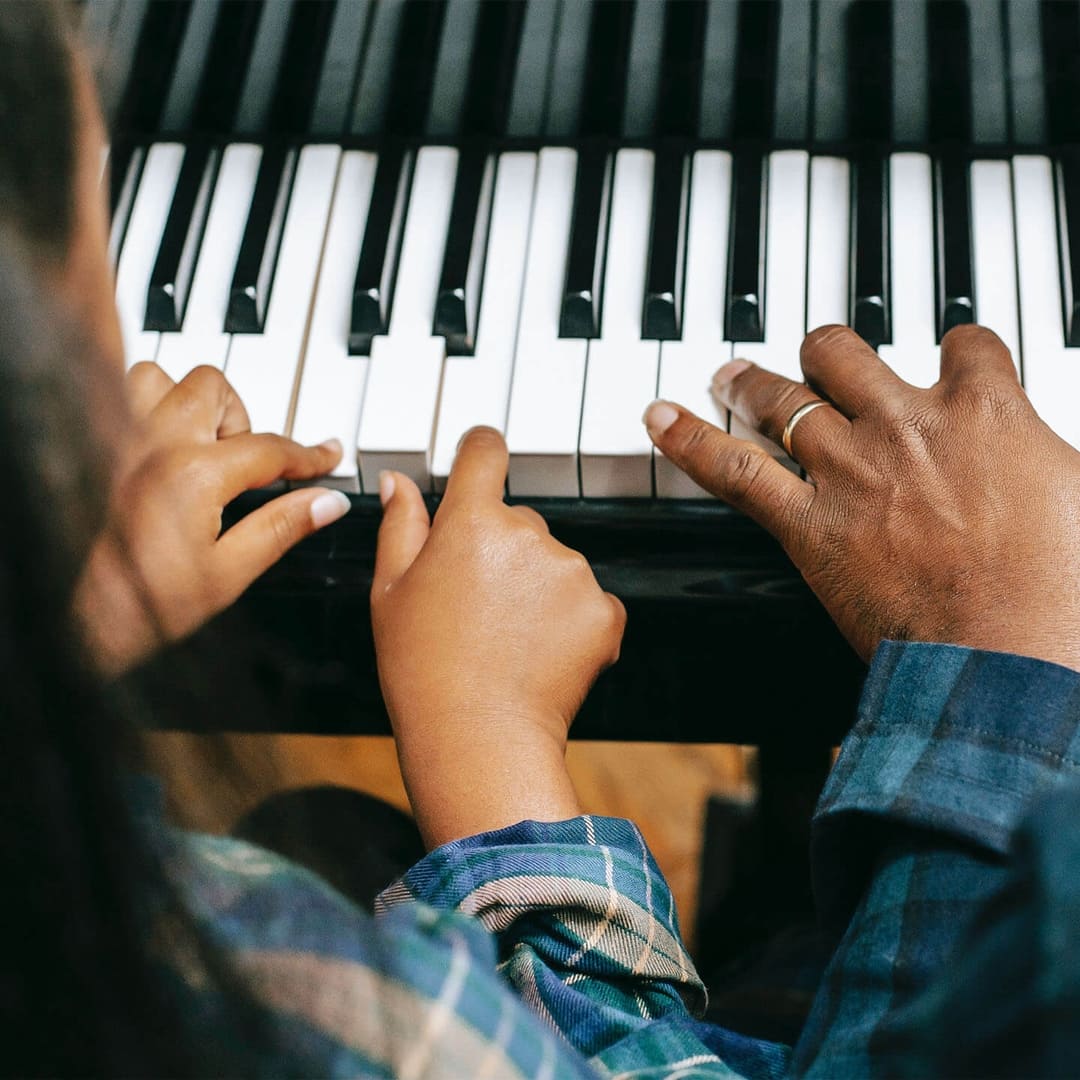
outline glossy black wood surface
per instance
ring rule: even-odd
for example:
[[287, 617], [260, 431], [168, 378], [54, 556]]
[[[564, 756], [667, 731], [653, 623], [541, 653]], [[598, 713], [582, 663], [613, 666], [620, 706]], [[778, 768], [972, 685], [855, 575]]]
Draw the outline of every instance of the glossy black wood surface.
[[[851, 724], [864, 670], [776, 542], [744, 516], [716, 502], [536, 500], [527, 500], [547, 518], [555, 537], [586, 554], [601, 584], [621, 598], [629, 610], [622, 659], [594, 687], [571, 733], [577, 738], [756, 743], [782, 740], [820, 745], [837, 742]], [[383, 733], [390, 730], [378, 690], [368, 607], [379, 506], [372, 496], [353, 496], [353, 510], [343, 520], [289, 554], [243, 596], [240, 607], [258, 651], [275, 669], [289, 703], [285, 722], [295, 730], [330, 733]], [[262, 492], [245, 496], [230, 509], [231, 521], [270, 496]]]

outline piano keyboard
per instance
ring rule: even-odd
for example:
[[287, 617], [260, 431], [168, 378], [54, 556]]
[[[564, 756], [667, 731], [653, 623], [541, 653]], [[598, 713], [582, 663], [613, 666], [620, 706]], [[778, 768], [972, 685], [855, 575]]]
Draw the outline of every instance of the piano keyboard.
[[118, 75], [103, 97], [118, 122], [111, 155], [117, 297], [129, 363], [154, 359], [176, 380], [200, 363], [221, 367], [246, 404], [254, 427], [314, 443], [335, 435], [350, 449], [332, 479], [342, 490], [373, 493], [381, 468], [403, 470], [427, 490], [442, 490], [460, 434], [477, 423], [505, 430], [511, 454], [511, 496], [683, 499], [704, 494], [653, 451], [640, 419], [654, 397], [674, 398], [720, 426], [728, 423], [707, 393], [712, 372], [735, 354], [799, 380], [798, 347], [806, 331], [829, 321], [853, 325], [904, 380], [923, 387], [936, 381], [940, 337], [959, 321], [990, 325], [1010, 348], [1033, 406], [1062, 437], [1080, 447], [1074, 397], [1080, 388], [1080, 162], [1070, 145], [1080, 133], [1080, 7], [1076, 4], [768, 0], [617, 3], [389, 0], [333, 3], [89, 0], [85, 17], [104, 70]]

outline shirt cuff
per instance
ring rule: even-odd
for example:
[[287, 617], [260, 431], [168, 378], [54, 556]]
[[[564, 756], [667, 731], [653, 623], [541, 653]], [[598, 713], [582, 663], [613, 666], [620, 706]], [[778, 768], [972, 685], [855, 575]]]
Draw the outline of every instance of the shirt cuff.
[[683, 945], [672, 894], [637, 827], [625, 820], [588, 815], [560, 822], [525, 821], [511, 827], [455, 841], [432, 851], [376, 899], [376, 914], [402, 903], [418, 900], [437, 908], [458, 910], [478, 918], [491, 933], [512, 938], [526, 936], [552, 969], [583, 976], [653, 980], [672, 986], [692, 1013], [704, 1009], [704, 988]]
[[872, 860], [898, 829], [938, 834], [996, 857], [1008, 853], [1012, 832], [1035, 793], [1080, 772], [1080, 673], [1040, 660], [949, 645], [885, 641], [876, 652], [860, 702], [857, 722], [843, 743], [839, 757], [826, 784], [815, 815], [813, 853], [815, 887], [826, 918], [838, 907], [842, 918], [860, 892]]

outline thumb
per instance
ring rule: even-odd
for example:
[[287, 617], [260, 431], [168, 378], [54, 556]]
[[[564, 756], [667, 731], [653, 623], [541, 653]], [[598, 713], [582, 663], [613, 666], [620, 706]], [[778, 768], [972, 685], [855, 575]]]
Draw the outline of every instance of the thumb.
[[378, 533], [375, 568], [372, 592], [376, 595], [386, 591], [410, 568], [426, 542], [430, 529], [430, 518], [420, 490], [412, 480], [400, 473], [386, 471], [380, 478], [380, 497], [385, 512]]

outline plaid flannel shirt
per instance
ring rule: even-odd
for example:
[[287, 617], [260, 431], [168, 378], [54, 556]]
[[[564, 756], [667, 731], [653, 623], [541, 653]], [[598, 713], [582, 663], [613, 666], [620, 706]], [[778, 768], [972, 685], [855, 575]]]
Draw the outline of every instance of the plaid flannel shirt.
[[[1015, 828], [1034, 797], [1059, 786], [1079, 763], [1080, 675], [1040, 661], [937, 645], [884, 643], [872, 664], [855, 726], [828, 781], [816, 817], [812, 867], [825, 921], [838, 942], [803, 1036], [794, 1050], [703, 1023], [704, 989], [681, 942], [672, 896], [637, 829], [629, 822], [588, 816], [560, 823], [526, 823], [439, 847], [382, 894], [373, 920], [311, 874], [275, 856], [235, 840], [178, 833], [173, 848], [174, 870], [200, 923], [227, 955], [297, 1060], [274, 1057], [266, 1072], [409, 1077], [767, 1077], [937, 1073], [958, 1044], [949, 1009], [979, 1016], [969, 1002], [1012, 939], [1000, 932], [985, 950], [978, 935], [955, 964], [960, 936], [986, 898], [1016, 895], [1016, 880], [1036, 863], [1009, 858]], [[1021, 951], [1042, 925], [1030, 908], [1012, 903], [998, 913]]]

